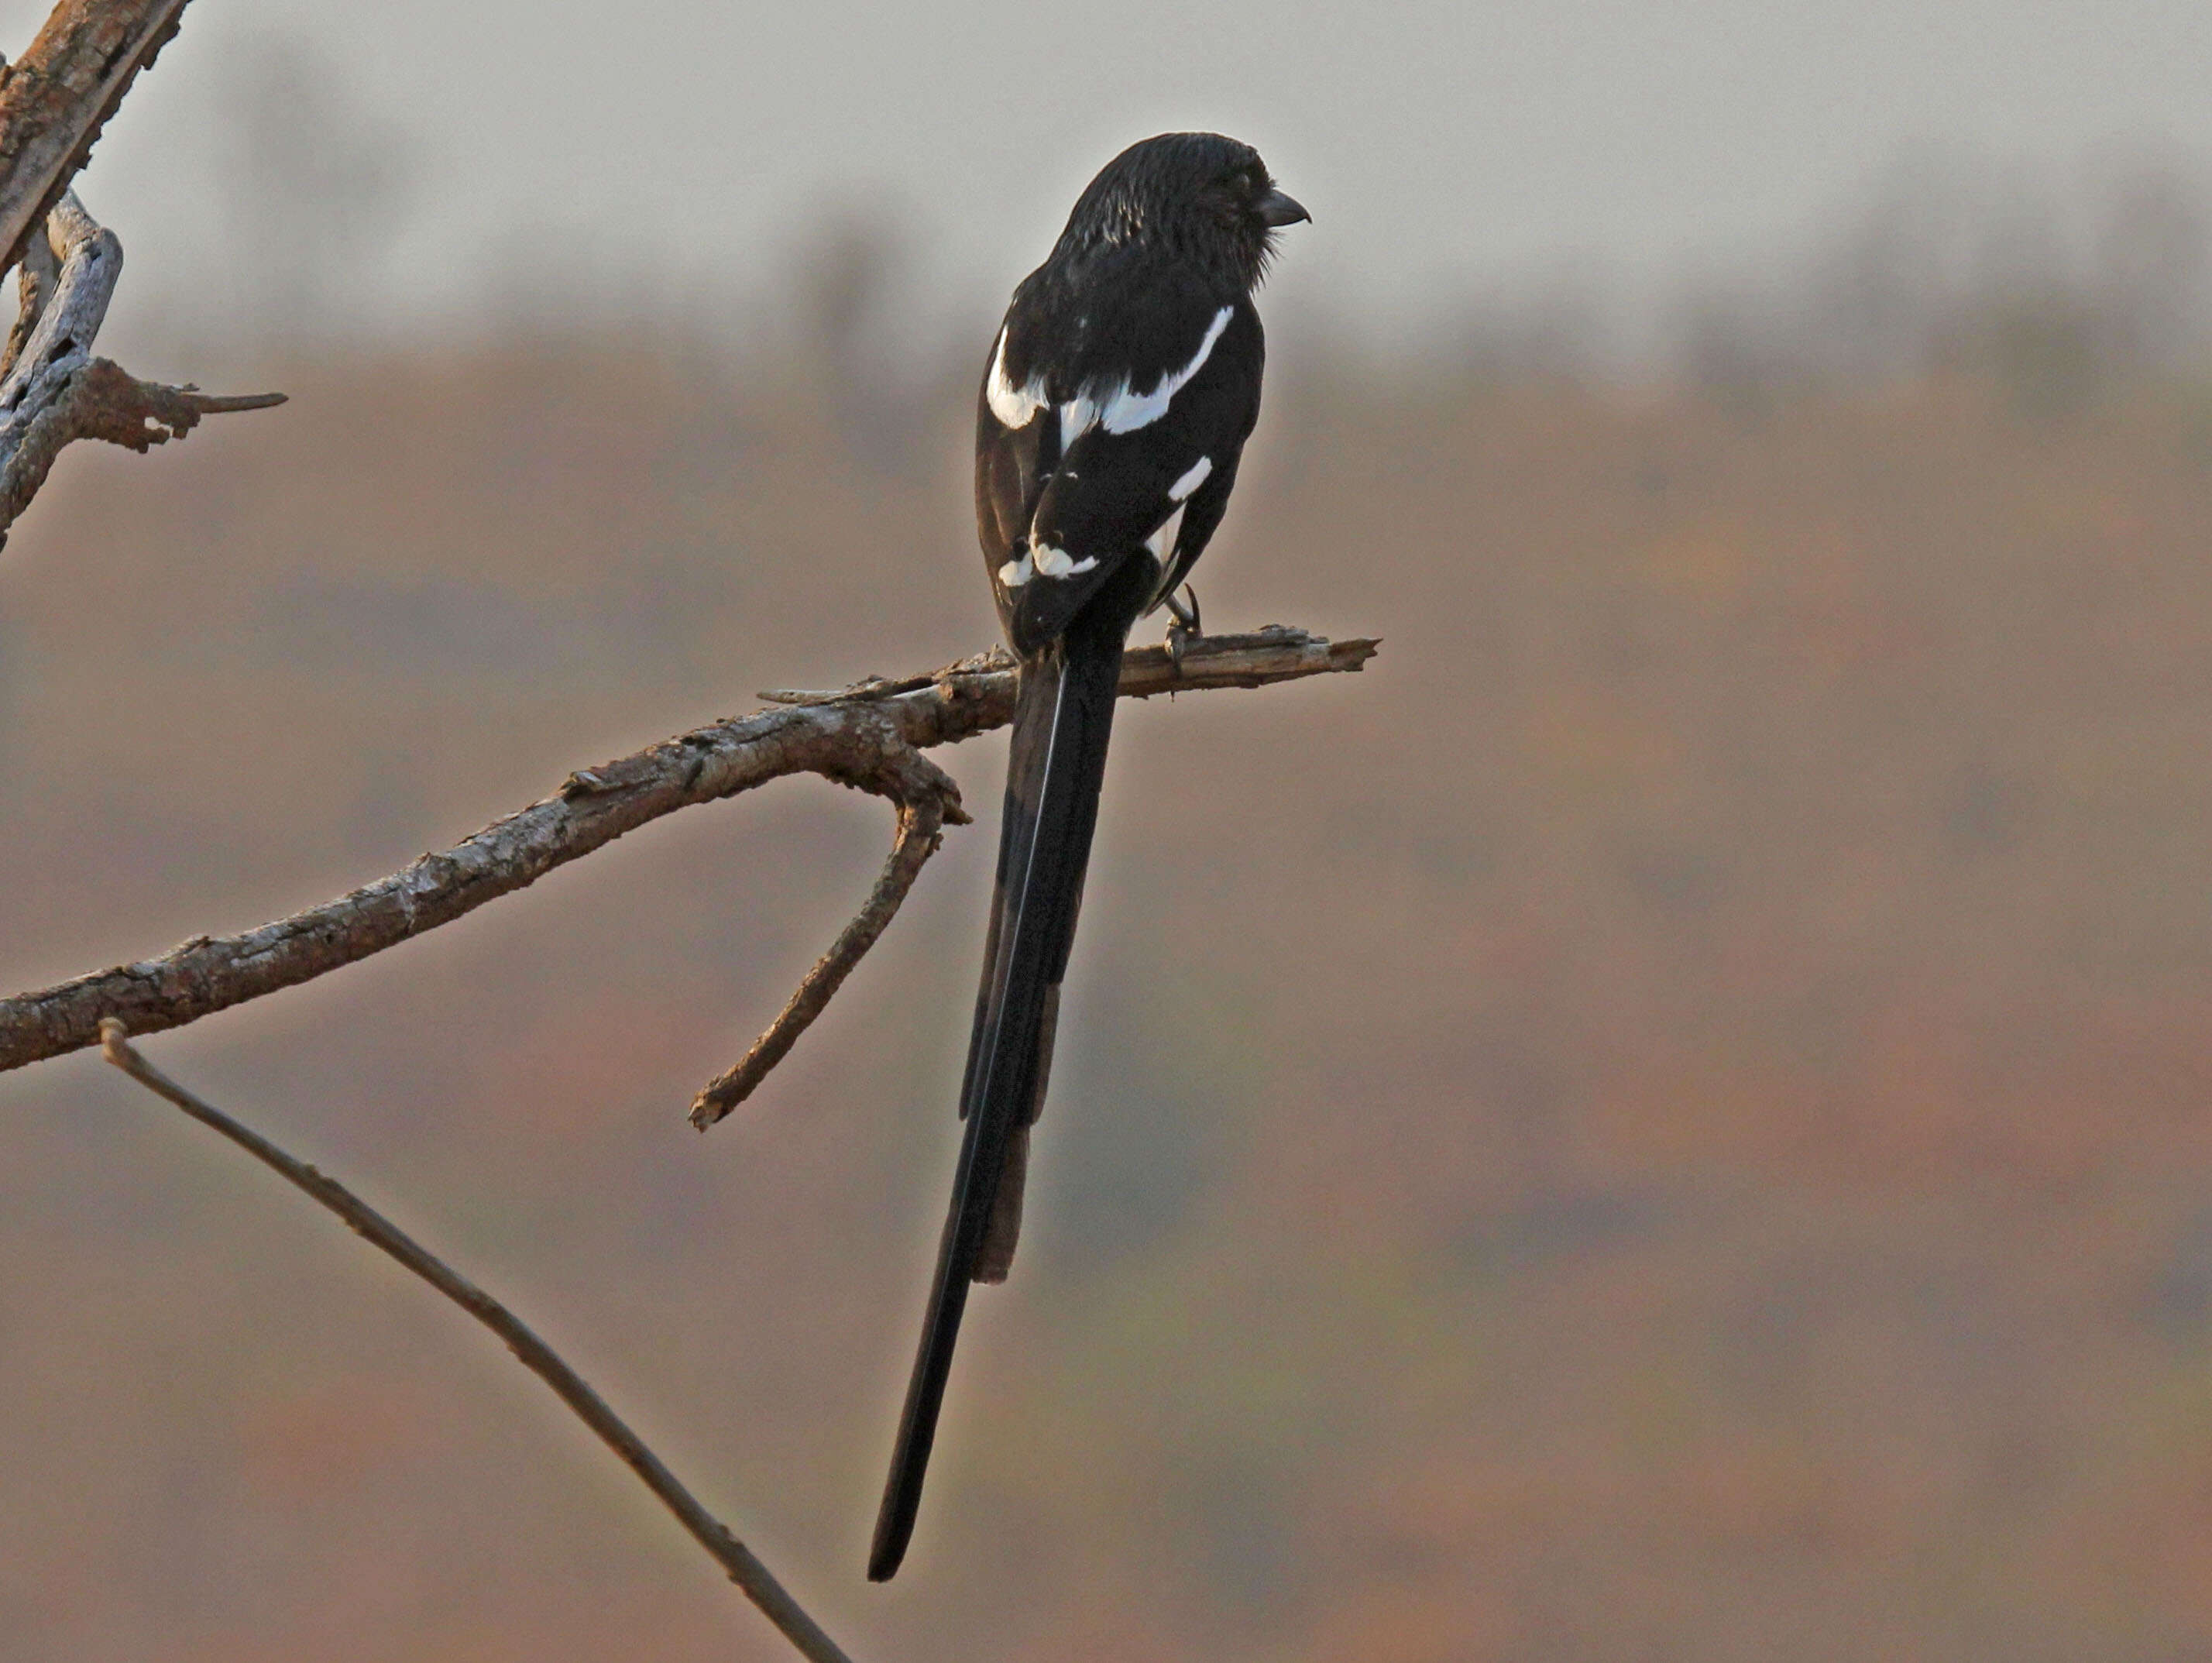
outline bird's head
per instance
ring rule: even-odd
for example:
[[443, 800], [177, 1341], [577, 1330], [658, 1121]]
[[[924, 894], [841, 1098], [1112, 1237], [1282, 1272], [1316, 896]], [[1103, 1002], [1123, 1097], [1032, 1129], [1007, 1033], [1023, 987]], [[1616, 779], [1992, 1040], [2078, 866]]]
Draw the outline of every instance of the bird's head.
[[1275, 234], [1283, 227], [1311, 219], [1304, 207], [1278, 188], [1256, 149], [1233, 139], [1212, 133], [1170, 133], [1139, 142], [1107, 163], [1079, 199], [1062, 236], [1060, 248], [1077, 258], [1133, 244], [1210, 268], [1224, 281], [1247, 292], [1259, 282], [1273, 252]]

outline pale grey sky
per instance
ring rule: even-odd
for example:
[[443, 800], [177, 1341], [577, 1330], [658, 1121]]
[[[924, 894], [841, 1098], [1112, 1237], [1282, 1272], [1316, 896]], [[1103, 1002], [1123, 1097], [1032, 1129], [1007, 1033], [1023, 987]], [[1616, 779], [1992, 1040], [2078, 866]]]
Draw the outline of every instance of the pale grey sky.
[[[382, 274], [382, 303], [402, 316], [479, 304], [489, 276], [526, 253], [546, 286], [670, 268], [702, 289], [742, 288], [774, 270], [822, 208], [845, 205], [898, 219], [921, 237], [945, 295], [999, 294], [1042, 254], [1081, 183], [1121, 144], [1164, 127], [1212, 126], [1253, 141], [1316, 217], [1278, 279], [1280, 289], [1354, 313], [1397, 319], [1457, 292], [1551, 269], [1615, 270], [1633, 284], [1706, 250], [1778, 245], [1845, 203], [1905, 144], [1955, 147], [2064, 168], [2100, 147], [2163, 142], [2212, 169], [2212, 6], [2203, 0], [1487, 0], [1323, 7], [1184, 0], [967, 0], [966, 3], [591, 4], [586, 0], [194, 0], [183, 32], [110, 129], [83, 188], [125, 239], [138, 294], [221, 281], [237, 184], [215, 112], [258, 41], [297, 41], [338, 78], [331, 103], [357, 135], [402, 135], [413, 181], [374, 240], [397, 251]], [[0, 45], [19, 51], [46, 8], [38, 0], [0, 0]]]

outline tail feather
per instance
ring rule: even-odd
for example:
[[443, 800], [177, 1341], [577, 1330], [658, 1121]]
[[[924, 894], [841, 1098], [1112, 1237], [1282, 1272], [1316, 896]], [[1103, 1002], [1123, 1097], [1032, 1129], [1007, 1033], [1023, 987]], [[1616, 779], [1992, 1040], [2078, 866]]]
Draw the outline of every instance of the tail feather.
[[1103, 774], [1121, 658], [1121, 634], [1077, 628], [1023, 665], [1010, 758], [994, 908], [961, 1102], [966, 1127], [923, 1332], [877, 1526], [868, 1577], [883, 1581], [896, 1573], [910, 1539], [969, 1283], [1005, 1278], [1019, 1229], [1030, 1130], [1041, 1108], [1049, 1071], [1060, 985], [1068, 962]]

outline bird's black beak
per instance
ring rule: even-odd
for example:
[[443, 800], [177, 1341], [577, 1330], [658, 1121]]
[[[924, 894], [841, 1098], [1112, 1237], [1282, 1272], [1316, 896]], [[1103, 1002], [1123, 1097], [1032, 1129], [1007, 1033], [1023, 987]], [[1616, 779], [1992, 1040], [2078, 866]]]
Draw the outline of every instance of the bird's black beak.
[[1270, 228], [1278, 228], [1303, 222], [1310, 223], [1311, 216], [1308, 210], [1294, 198], [1279, 189], [1273, 189], [1255, 207], [1261, 223]]

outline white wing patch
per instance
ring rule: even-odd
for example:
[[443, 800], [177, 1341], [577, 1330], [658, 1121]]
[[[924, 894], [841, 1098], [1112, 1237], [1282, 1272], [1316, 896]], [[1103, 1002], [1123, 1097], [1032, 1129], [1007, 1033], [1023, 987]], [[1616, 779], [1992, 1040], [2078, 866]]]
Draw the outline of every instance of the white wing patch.
[[1017, 389], [1006, 376], [1005, 360], [1007, 331], [1002, 328], [986, 390], [987, 401], [994, 416], [1011, 431], [1025, 428], [1044, 405], [1044, 382], [1042, 374], [1035, 376], [1024, 386]]
[[1099, 563], [1094, 555], [1076, 561], [1064, 550], [1048, 544], [1037, 544], [1032, 551], [1026, 549], [1018, 561], [1006, 562], [1000, 567], [996, 575], [1001, 586], [1009, 591], [1026, 585], [1034, 577], [1063, 579], [1092, 571]]
[[1036, 574], [1048, 578], [1060, 579], [1079, 574], [1095, 569], [1098, 563], [1097, 556], [1087, 556], [1079, 561], [1075, 560], [1065, 551], [1048, 544], [1038, 544], [1034, 550], [1034, 565]]
[[1213, 464], [1211, 458], [1203, 456], [1169, 489], [1169, 496], [1171, 502], [1182, 504], [1210, 476]]

